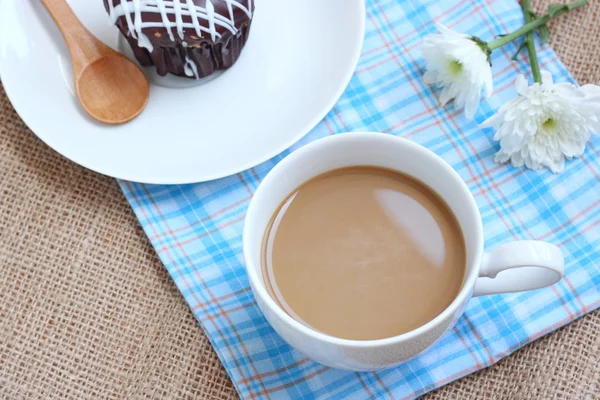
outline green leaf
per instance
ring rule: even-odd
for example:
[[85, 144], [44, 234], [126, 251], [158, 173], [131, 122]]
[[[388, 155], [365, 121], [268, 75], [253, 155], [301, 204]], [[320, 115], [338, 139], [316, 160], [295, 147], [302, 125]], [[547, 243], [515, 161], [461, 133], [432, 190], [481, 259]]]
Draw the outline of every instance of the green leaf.
[[541, 45], [543, 45], [547, 43], [549, 39], [550, 35], [550, 32], [548, 27], [545, 23], [544, 25], [542, 25], [538, 28], [540, 36], [541, 41]]
[[513, 62], [514, 61], [517, 61], [517, 58], [521, 51], [526, 47], [527, 41], [528, 40], [524, 40], [519, 47], [516, 52], [512, 57]]
[[548, 5], [548, 17], [553, 18], [559, 14], [573, 10], [588, 4], [588, 0], [578, 0], [565, 4], [556, 3]]
[[550, 4], [548, 7], [548, 14], [551, 18], [555, 16], [559, 13], [561, 12], [570, 10], [569, 4]]
[[[580, 2], [572, 2], [574, 3], [560, 4], [556, 3], [554, 4], [550, 4], [548, 7], [548, 14], [551, 18], [562, 12], [567, 12], [579, 7], [582, 4], [577, 4]], [[584, 4], [588, 3], [584, 1]]]

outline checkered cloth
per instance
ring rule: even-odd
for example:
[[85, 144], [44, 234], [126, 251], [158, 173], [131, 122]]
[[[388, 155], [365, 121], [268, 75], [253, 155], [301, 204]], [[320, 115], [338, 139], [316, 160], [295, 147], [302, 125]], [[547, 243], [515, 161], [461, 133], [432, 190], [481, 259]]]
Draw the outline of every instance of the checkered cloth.
[[[600, 306], [600, 177], [600, 140], [594, 139], [582, 158], [568, 162], [564, 173], [555, 176], [545, 170], [536, 172], [493, 163], [493, 157], [498, 148], [491, 130], [482, 130], [477, 126], [516, 94], [513, 86], [517, 72], [527, 73], [528, 65], [522, 54], [517, 62], [510, 61], [518, 46], [512, 44], [493, 54], [494, 96], [481, 105], [474, 121], [466, 121], [460, 112], [438, 106], [438, 92], [422, 82], [424, 65], [417, 48], [423, 36], [435, 31], [433, 20], [488, 40], [495, 35], [511, 31], [522, 25], [522, 14], [516, 0], [368, 0], [365, 46], [354, 77], [336, 106], [318, 126], [290, 150], [261, 165], [231, 177], [207, 183], [177, 186], [153, 186], [121, 181], [123, 189], [150, 240], [211, 341], [242, 398], [317, 398], [321, 399], [412, 398], [493, 363], [539, 337]], [[269, 326], [254, 301], [244, 267], [242, 248], [242, 230], [246, 209], [254, 191], [271, 168], [294, 149], [323, 136], [348, 131], [379, 131], [406, 137], [429, 148], [447, 161], [464, 179], [474, 195], [482, 215], [487, 249], [503, 242], [522, 239], [541, 239], [559, 245], [566, 259], [566, 277], [555, 286], [533, 292], [482, 297], [471, 300], [463, 318], [435, 347], [400, 367], [375, 373], [355, 373], [330, 369], [308, 359], [288, 346]], [[551, 71], [556, 81], [572, 81], [569, 73], [547, 46], [540, 50], [541, 67]]]

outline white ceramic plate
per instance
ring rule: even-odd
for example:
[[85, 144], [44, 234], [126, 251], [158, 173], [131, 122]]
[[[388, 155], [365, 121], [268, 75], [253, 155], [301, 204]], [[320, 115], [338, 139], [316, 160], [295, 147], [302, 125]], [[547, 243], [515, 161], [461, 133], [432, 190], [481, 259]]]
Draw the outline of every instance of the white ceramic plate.
[[[364, 0], [257, 0], [255, 17], [248, 42], [238, 62], [218, 78], [200, 86], [178, 90], [152, 84], [150, 101], [145, 111], [133, 122], [117, 127], [100, 124], [85, 114], [74, 94], [69, 54], [58, 30], [38, 0], [0, 0], [0, 77], [7, 93], [19, 115], [44, 142], [66, 157], [88, 168], [107, 175], [133, 181], [164, 184], [200, 182], [227, 176], [257, 165], [291, 146], [317, 124], [333, 106], [349, 82], [359, 57], [364, 35], [365, 8]], [[68, 0], [75, 12], [92, 33], [117, 50], [118, 33], [116, 28], [109, 25], [102, 0]]]

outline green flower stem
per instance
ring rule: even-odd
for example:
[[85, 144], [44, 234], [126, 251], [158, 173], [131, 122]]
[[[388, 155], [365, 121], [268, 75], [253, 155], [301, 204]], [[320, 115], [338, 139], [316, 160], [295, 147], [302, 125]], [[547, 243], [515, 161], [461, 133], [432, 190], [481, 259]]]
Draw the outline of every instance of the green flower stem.
[[[530, 61], [534, 82], [542, 83], [540, 68], [535, 47], [535, 43], [534, 38], [533, 31], [531, 31], [526, 34], [525, 39]], [[523, 7], [525, 22], [530, 24], [532, 16], [531, 0], [523, 0]]]
[[[489, 42], [487, 46], [490, 52], [526, 34], [547, 23], [551, 20], [568, 11], [568, 10], [564, 9], [557, 12], [552, 16], [548, 15], [543, 16], [525, 24], [520, 28], [518, 30]], [[571, 10], [587, 5], [587, 0], [578, 0], [570, 4]]]

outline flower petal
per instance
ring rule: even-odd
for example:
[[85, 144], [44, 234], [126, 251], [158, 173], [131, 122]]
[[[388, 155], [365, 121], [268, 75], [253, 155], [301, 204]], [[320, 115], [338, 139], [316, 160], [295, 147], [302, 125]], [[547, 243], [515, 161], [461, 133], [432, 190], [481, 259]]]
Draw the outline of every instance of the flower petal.
[[534, 170], [548, 167], [554, 174], [564, 170], [565, 160], [581, 156], [592, 132], [596, 129], [600, 130], [600, 86], [589, 85], [579, 88], [570, 83], [554, 83], [549, 72], [543, 70], [543, 84], [534, 83], [529, 86], [524, 76], [518, 75], [515, 84], [519, 96], [502, 106], [496, 115], [489, 118], [479, 126], [484, 127], [495, 126], [494, 140], [500, 141], [500, 150], [494, 159], [499, 162], [510, 160], [513, 166], [518, 167], [525, 166]]
[[543, 84], [548, 85], [552, 85], [553, 83], [553, 79], [552, 75], [549, 71], [545, 70], [541, 70], [541, 75]]
[[491, 95], [493, 88], [493, 80], [490, 66], [485, 53], [471, 37], [451, 30], [439, 22], [434, 22], [440, 33], [430, 34], [423, 39], [421, 47], [421, 54], [426, 63], [426, 71], [423, 76], [424, 82], [442, 89], [439, 95], [440, 104], [444, 106], [453, 99], [455, 110], [466, 106], [465, 113], [466, 118], [472, 118], [478, 107], [482, 94], [487, 98]]
[[518, 94], [523, 95], [525, 94], [528, 87], [528, 84], [527, 80], [524, 75], [520, 74], [516, 77], [515, 83], [515, 87]]

